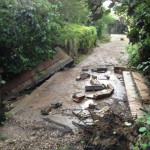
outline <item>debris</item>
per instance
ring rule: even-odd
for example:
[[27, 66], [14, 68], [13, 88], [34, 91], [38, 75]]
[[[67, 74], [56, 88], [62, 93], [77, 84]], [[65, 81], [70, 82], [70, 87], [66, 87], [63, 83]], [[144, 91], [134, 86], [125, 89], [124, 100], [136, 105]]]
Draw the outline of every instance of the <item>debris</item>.
[[92, 75], [92, 79], [97, 79], [97, 76], [96, 75]]
[[133, 124], [129, 122], [125, 122], [125, 126], [131, 126]]
[[82, 80], [86, 79], [90, 77], [90, 74], [86, 73], [82, 73], [81, 72], [80, 77]]
[[41, 114], [44, 115], [48, 115], [51, 110], [52, 110], [51, 106], [47, 106], [41, 109]]
[[84, 102], [80, 105], [82, 109], [82, 110], [87, 109], [88, 109], [90, 104], [91, 105], [97, 106], [97, 102], [96, 104], [93, 100], [88, 100]]
[[81, 73], [80, 76], [76, 77], [76, 81], [83, 80], [84, 80], [90, 77], [90, 74], [86, 73]]
[[97, 91], [105, 89], [107, 87], [103, 84], [99, 85], [95, 85], [91, 86], [85, 86], [85, 90], [88, 91]]
[[86, 68], [82, 68], [82, 71], [88, 71], [90, 69]]
[[137, 131], [137, 125], [126, 128], [124, 125], [125, 120], [131, 120], [131, 122], [133, 121], [132, 117], [129, 116], [129, 117], [122, 116], [121, 113], [115, 113], [110, 107], [106, 106], [100, 110], [88, 111], [90, 112], [90, 116], [87, 118], [80, 118], [78, 115], [79, 122], [72, 122], [73, 124], [82, 130], [82, 140], [86, 141], [85, 142], [85, 146], [84, 149], [86, 150], [90, 150], [109, 149], [113, 149], [115, 148], [125, 150], [126, 148], [126, 146], [122, 149], [122, 142], [124, 142], [123, 145], [127, 144], [127, 141], [123, 140], [126, 139], [129, 141], [131, 138], [133, 142], [134, 139], [135, 140], [138, 134], [138, 132], [134, 132], [134, 134], [133, 135], [133, 131]]
[[77, 117], [81, 119], [86, 118], [90, 116], [90, 112], [87, 110], [76, 110], [72, 112], [73, 114], [77, 116]]
[[92, 72], [102, 73], [105, 73], [107, 70], [107, 68], [105, 67], [102, 68], [100, 67], [101, 68], [91, 69]]
[[85, 94], [81, 92], [76, 92], [78, 93], [74, 93], [72, 97], [73, 99], [73, 101], [78, 102], [78, 103], [82, 101], [85, 97]]
[[98, 104], [89, 104], [89, 107], [87, 108], [91, 109], [95, 109], [97, 105]]
[[76, 81], [82, 80], [81, 79], [79, 75], [77, 78], [76, 76]]
[[105, 76], [109, 81], [110, 77], [110, 76], [106, 74]]
[[91, 85], [100, 85], [100, 82], [96, 79], [91, 79], [90, 81]]
[[98, 117], [103, 117], [110, 109], [110, 107], [108, 106], [103, 107], [102, 109], [94, 111]]
[[127, 70], [127, 68], [125, 67], [114, 67], [114, 73], [122, 74], [122, 72]]
[[57, 102], [55, 103], [51, 103], [51, 107], [54, 108], [58, 108], [62, 106], [62, 102]]
[[96, 94], [93, 95], [93, 99], [96, 99], [94, 100], [105, 98], [111, 96], [113, 94], [114, 90], [113, 86], [110, 84], [108, 84], [107, 87], [107, 89], [96, 93]]
[[93, 98], [93, 94], [86, 94], [86, 98], [94, 99]]

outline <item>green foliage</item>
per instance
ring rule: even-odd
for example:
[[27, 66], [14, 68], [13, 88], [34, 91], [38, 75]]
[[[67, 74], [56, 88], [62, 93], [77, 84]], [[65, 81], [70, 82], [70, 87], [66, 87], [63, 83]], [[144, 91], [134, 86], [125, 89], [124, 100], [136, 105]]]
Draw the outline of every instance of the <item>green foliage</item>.
[[137, 0], [139, 1], [133, 0], [119, 0], [117, 1], [113, 1], [112, 7], [113, 6], [115, 5], [115, 9], [119, 15], [122, 15], [128, 24], [129, 31], [128, 36], [131, 43], [134, 44], [141, 43], [141, 48], [140, 46], [138, 50], [139, 52], [139, 56], [140, 58], [137, 64], [144, 62], [147, 62], [150, 57], [150, 18], [150, 1], [148, 0]]
[[141, 125], [138, 130], [140, 133], [140, 134], [137, 140], [135, 145], [134, 146], [134, 150], [148, 150], [146, 149], [150, 148], [150, 112], [148, 112], [145, 116], [141, 118], [137, 118], [136, 121], [138, 124], [141, 123]]
[[90, 15], [89, 16], [90, 18], [89, 23], [92, 24], [94, 24], [92, 23], [102, 18], [104, 13], [108, 14], [110, 11], [111, 10], [105, 10], [103, 6], [103, 2], [106, 0], [95, 0], [97, 1], [93, 0], [86, 0], [88, 7], [90, 11]]
[[127, 49], [126, 49], [129, 55], [128, 61], [128, 65], [131, 66], [133, 65], [134, 66], [138, 64], [140, 60], [139, 53], [138, 51], [140, 46], [139, 44], [132, 44], [130, 43], [127, 47]]
[[66, 47], [65, 48], [72, 57], [77, 56], [80, 52], [81, 54], [86, 53], [94, 46], [96, 42], [97, 36], [96, 28], [92, 26], [88, 27], [82, 25], [72, 24], [67, 24], [62, 30], [58, 42], [62, 47]]
[[2, 57], [0, 57], [0, 63], [4, 69], [6, 75], [9, 79], [13, 75], [21, 72], [25, 70], [28, 70], [34, 67], [42, 60], [50, 57], [54, 55], [53, 49], [54, 43], [59, 35], [59, 31], [61, 27], [59, 24], [59, 15], [57, 12], [57, 7], [51, 4], [46, 0], [45, 1], [41, 0], [28, 1], [10, 0], [0, 0], [0, 27], [1, 31], [0, 42], [0, 53]]
[[146, 61], [145, 61], [138, 65], [137, 69], [142, 70], [144, 74], [150, 74], [150, 58]]
[[109, 14], [110, 15], [105, 15], [100, 19], [96, 22], [95, 21], [95, 26], [97, 30], [97, 34], [98, 38], [99, 39], [103, 41], [108, 41], [110, 37], [109, 34], [109, 29], [110, 25], [114, 23], [115, 20], [113, 16]]
[[60, 10], [61, 18], [62, 16], [63, 20], [68, 21], [66, 22], [77, 23], [86, 24], [88, 20], [89, 11], [86, 5], [85, 0], [79, 0], [81, 1], [73, 0], [61, 0], [62, 6], [61, 4]]

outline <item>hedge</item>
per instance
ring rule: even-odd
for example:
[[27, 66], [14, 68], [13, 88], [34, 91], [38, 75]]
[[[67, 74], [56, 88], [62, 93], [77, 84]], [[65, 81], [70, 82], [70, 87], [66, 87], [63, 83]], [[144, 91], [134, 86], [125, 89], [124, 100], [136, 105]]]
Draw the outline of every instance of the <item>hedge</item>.
[[73, 24], [67, 24], [62, 28], [60, 36], [58, 40], [58, 44], [62, 47], [64, 47], [67, 52], [73, 57], [74, 57], [81, 53], [86, 53], [95, 45], [97, 38], [97, 33], [96, 28], [92, 26], [88, 27], [83, 25]]
[[61, 27], [59, 23], [59, 14], [57, 11], [57, 7], [51, 4], [46, 0], [36, 0], [32, 1], [16, 0], [0, 0], [0, 57], [0, 64], [3, 68], [5, 73], [5, 80], [9, 79], [18, 74], [26, 70], [29, 70], [35, 67], [40, 61], [49, 57], [53, 56], [53, 46], [59, 34], [59, 30]]

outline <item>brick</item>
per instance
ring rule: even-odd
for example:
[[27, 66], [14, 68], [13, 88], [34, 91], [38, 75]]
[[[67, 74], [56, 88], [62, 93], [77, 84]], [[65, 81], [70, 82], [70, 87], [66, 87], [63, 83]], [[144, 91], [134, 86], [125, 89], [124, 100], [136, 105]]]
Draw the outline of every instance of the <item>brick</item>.
[[142, 103], [146, 104], [150, 104], [150, 93], [149, 89], [145, 83], [144, 79], [140, 73], [136, 72], [132, 72], [133, 81], [134, 81], [136, 87], [139, 94], [140, 98], [142, 102]]
[[137, 117], [135, 116], [140, 117], [143, 115], [145, 114], [139, 109], [144, 107], [142, 105], [142, 104], [140, 100], [140, 96], [139, 98], [137, 91], [135, 87], [135, 85], [132, 79], [131, 73], [128, 71], [123, 71], [123, 75], [125, 84], [126, 91], [127, 93], [127, 97], [131, 113], [132, 117]]
[[85, 96], [85, 94], [81, 92], [76, 92], [78, 93], [74, 93], [72, 97], [73, 99], [73, 101], [78, 102], [82, 102], [80, 101], [84, 100]]
[[124, 70], [125, 71], [128, 69], [125, 67], [114, 67], [114, 73], [122, 74]]

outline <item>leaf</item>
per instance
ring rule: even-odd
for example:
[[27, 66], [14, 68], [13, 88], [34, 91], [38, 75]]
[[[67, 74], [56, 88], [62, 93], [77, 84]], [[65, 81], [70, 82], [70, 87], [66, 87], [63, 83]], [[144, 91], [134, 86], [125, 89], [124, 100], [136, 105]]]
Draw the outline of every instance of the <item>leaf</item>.
[[137, 118], [135, 121], [138, 123], [145, 121], [144, 120], [144, 118]]
[[150, 126], [150, 120], [147, 120], [147, 124], [149, 124]]
[[139, 130], [139, 132], [143, 133], [147, 131], [147, 128], [145, 127], [140, 127]]

